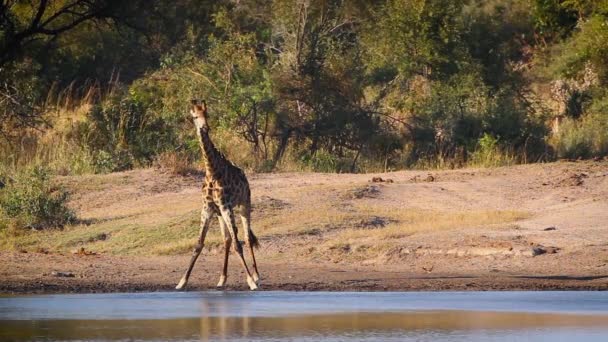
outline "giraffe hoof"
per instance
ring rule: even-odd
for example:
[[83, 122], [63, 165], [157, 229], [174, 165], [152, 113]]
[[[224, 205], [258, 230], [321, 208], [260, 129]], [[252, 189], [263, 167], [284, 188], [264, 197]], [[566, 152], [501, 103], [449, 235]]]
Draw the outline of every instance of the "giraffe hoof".
[[220, 278], [220, 279], [217, 285], [215, 286], [219, 288], [224, 287], [224, 286], [226, 282], [226, 277], [222, 275]]
[[176, 290], [180, 290], [184, 289], [187, 283], [187, 280], [183, 278], [182, 278], [179, 283], [175, 288]]
[[257, 290], [258, 288], [257, 284], [256, 283], [253, 279], [252, 277], [248, 276], [247, 278], [247, 282], [250, 288], [250, 290]]
[[260, 281], [259, 276], [257, 272], [252, 275], [253, 281], [257, 284], [259, 284], [259, 279]]

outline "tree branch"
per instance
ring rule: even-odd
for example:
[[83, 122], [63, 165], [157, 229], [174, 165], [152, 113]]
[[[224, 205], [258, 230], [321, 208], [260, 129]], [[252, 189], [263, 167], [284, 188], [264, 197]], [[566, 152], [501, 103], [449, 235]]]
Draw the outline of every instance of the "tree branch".
[[[44, 20], [44, 16], [49, 7], [49, 0], [40, 0], [35, 14], [27, 28], [19, 32], [14, 32], [16, 26], [11, 17], [6, 14], [12, 3], [3, 1], [0, 6], [0, 17], [3, 25], [12, 28], [6, 37], [4, 46], [0, 46], [0, 67], [11, 60], [17, 54], [27, 45], [31, 43], [36, 36], [49, 36], [54, 37], [72, 29], [84, 22], [89, 20], [113, 17], [112, 13], [109, 11], [111, 2], [99, 0], [75, 0], [66, 4]], [[63, 18], [70, 19], [65, 23], [55, 24]]]
[[30, 25], [30, 29], [37, 27], [47, 7], [47, 0], [41, 0], [36, 14]]

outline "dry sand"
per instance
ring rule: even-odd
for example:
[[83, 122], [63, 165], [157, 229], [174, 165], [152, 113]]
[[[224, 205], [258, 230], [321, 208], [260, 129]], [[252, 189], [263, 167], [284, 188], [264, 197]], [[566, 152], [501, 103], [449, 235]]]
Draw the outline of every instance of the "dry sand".
[[[445, 171], [404, 171], [381, 174], [334, 174], [294, 173], [249, 175], [254, 203], [253, 227], [262, 244], [257, 256], [262, 278], [261, 289], [310, 290], [458, 290], [527, 289], [608, 289], [608, 161], [536, 164], [490, 169], [468, 169]], [[72, 203], [83, 223], [62, 232], [44, 233], [6, 243], [0, 254], [0, 292], [9, 293], [172, 290], [185, 268], [197, 231], [197, 212], [200, 205], [200, 177], [176, 177], [149, 169], [106, 175], [62, 178], [61, 182], [73, 192]], [[219, 277], [222, 249], [216, 223], [191, 278], [189, 289], [198, 290], [213, 288]], [[236, 258], [232, 255], [227, 290], [246, 290], [245, 278]], [[63, 278], [52, 272], [62, 272], [72, 276]], [[371, 182], [374, 177], [381, 177], [383, 182]], [[73, 254], [82, 247], [86, 253]]]

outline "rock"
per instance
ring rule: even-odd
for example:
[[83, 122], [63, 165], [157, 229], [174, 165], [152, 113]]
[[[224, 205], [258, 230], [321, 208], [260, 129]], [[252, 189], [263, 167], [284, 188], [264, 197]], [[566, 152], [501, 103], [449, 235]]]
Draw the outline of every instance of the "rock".
[[383, 228], [389, 223], [394, 221], [387, 218], [376, 216], [371, 216], [371, 217], [363, 219], [360, 220], [356, 225], [357, 228], [368, 229]]
[[288, 202], [278, 199], [267, 196], [261, 196], [260, 198], [255, 200], [253, 204], [253, 211], [265, 212], [272, 211], [276, 211], [284, 209], [290, 206]]
[[579, 186], [583, 185], [585, 177], [586, 178], [588, 178], [588, 174], [584, 173], [575, 173], [559, 181], [557, 185], [560, 186]]
[[72, 254], [84, 256], [92, 255], [96, 255], [96, 253], [94, 252], [85, 250], [85, 248], [83, 247], [80, 248], [72, 251]]
[[53, 271], [51, 274], [52, 276], [57, 277], [67, 277], [72, 278], [76, 276], [73, 273], [69, 272], [63, 272]]
[[547, 254], [556, 254], [560, 249], [561, 248], [555, 247], [546, 247], [545, 250]]
[[97, 241], [103, 241], [107, 240], [108, 236], [106, 233], [101, 233], [93, 237], [90, 237], [88, 240], [89, 244], [90, 243]]
[[532, 248], [532, 256], [536, 256], [546, 254], [556, 254], [560, 249], [561, 248], [555, 247], [551, 247], [537, 246]]
[[550, 227], [544, 228], [543, 231], [553, 231], [558, 229], [554, 226], [552, 226]]
[[532, 256], [536, 256], [544, 254], [547, 252], [544, 248], [539, 246], [540, 247], [536, 247], [532, 248]]
[[426, 182], [433, 182], [435, 181], [435, 177], [433, 175], [429, 174], [424, 180]]
[[375, 198], [380, 192], [380, 190], [377, 186], [371, 185], [364, 187], [355, 189], [347, 196], [351, 199], [371, 198]]
[[381, 182], [389, 183], [393, 183], [393, 180], [391, 179], [384, 179], [380, 177], [373, 177], [371, 180], [371, 182], [376, 183], [383, 183]]

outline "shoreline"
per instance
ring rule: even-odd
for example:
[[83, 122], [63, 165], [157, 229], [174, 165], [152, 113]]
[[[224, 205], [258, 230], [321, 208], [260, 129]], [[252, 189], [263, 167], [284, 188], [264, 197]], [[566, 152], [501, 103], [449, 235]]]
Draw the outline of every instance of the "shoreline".
[[[367, 291], [378, 292], [412, 291], [608, 291], [608, 275], [601, 273], [581, 273], [570, 270], [559, 274], [531, 270], [482, 272], [459, 265], [459, 261], [470, 262], [470, 260], [452, 260], [456, 269], [461, 268], [463, 272], [419, 272], [416, 267], [361, 266], [318, 264], [289, 264], [273, 261], [262, 263], [260, 269], [262, 277], [260, 291], [310, 291], [355, 292]], [[172, 292], [187, 262], [188, 256], [143, 257], [139, 256], [133, 257], [100, 255], [81, 257], [71, 255], [28, 253], [5, 253], [0, 253], [0, 295], [86, 293], [151, 292], [167, 291]], [[248, 291], [244, 276], [238, 268], [230, 269], [227, 286], [221, 290], [215, 287], [221, 265], [215, 256], [209, 256], [197, 263], [186, 291]], [[67, 276], [55, 276], [53, 272], [66, 272]]]
[[[277, 284], [261, 285], [259, 292], [269, 291], [318, 292], [460, 292], [479, 291], [483, 292], [490, 291], [608, 291], [608, 283], [600, 284], [591, 284], [579, 282], [546, 281], [540, 282], [522, 282], [512, 281], [514, 278], [500, 278], [488, 281], [484, 280], [479, 284], [472, 285], [455, 282], [443, 282], [431, 285], [413, 282], [401, 287], [381, 283], [376, 286], [367, 286], [362, 288], [330, 284]], [[0, 296], [23, 295], [83, 294], [108, 293], [178, 292], [184, 292], [175, 290], [173, 285], [139, 284], [105, 284], [101, 285], [79, 284], [75, 285], [67, 284], [47, 284], [43, 286], [33, 282], [31, 283], [6, 283], [0, 284]], [[232, 285], [220, 290], [212, 286], [197, 286], [189, 287], [185, 292], [205, 292], [209, 291], [216, 292], [250, 292], [243, 283], [243, 286]]]

